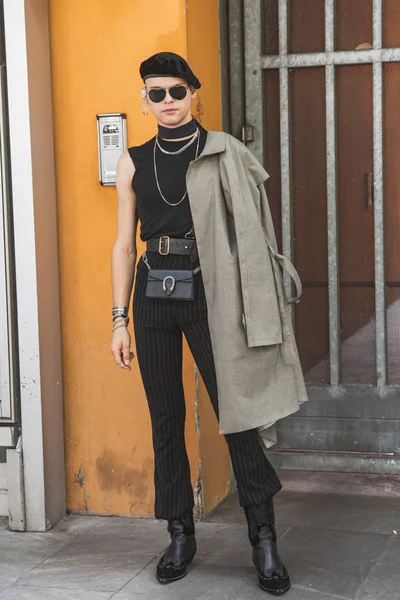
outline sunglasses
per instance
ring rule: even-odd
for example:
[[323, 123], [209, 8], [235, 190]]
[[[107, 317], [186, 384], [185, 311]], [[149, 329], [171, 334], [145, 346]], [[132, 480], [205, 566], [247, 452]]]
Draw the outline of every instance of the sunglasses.
[[158, 103], [164, 100], [168, 91], [171, 97], [176, 100], [181, 100], [185, 98], [187, 94], [188, 89], [183, 85], [177, 85], [168, 89], [160, 88], [153, 88], [149, 90], [148, 95], [151, 101], [155, 103]]

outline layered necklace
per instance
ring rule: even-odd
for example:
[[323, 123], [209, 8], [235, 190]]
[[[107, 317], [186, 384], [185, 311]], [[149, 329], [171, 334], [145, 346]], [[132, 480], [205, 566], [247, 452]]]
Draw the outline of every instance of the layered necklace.
[[[172, 207], [177, 206], [183, 202], [187, 195], [188, 191], [186, 190], [182, 198], [177, 203], [172, 203], [167, 200], [162, 192], [159, 181], [156, 160], [156, 149], [158, 148], [163, 153], [167, 155], [178, 155], [182, 153], [190, 147], [197, 141], [195, 160], [198, 158], [200, 141], [200, 131], [196, 123], [193, 119], [191, 122], [178, 128], [172, 129], [159, 126], [159, 133], [156, 135], [153, 154], [154, 168], [155, 179], [160, 196], [165, 203]], [[191, 134], [193, 134], [187, 143], [182, 147], [176, 151], [168, 151], [160, 145], [159, 137], [160, 133], [163, 139], [178, 139]]]

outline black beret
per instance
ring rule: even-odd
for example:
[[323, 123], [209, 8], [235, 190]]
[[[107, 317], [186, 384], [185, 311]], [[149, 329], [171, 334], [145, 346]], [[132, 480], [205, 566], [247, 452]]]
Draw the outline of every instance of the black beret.
[[144, 82], [145, 80], [151, 77], [175, 77], [183, 79], [191, 86], [196, 89], [200, 88], [201, 84], [190, 68], [185, 59], [175, 53], [169, 52], [160, 52], [143, 61], [140, 66], [140, 74]]

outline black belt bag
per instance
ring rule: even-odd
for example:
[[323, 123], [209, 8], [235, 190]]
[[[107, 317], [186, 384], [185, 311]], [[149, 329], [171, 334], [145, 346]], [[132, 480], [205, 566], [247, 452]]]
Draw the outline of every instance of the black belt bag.
[[155, 299], [174, 300], [182, 300], [189, 301], [194, 299], [194, 275], [200, 271], [200, 266], [193, 270], [157, 269], [152, 269], [149, 263], [145, 251], [142, 258], [148, 269], [148, 275], [146, 291], [146, 297]]

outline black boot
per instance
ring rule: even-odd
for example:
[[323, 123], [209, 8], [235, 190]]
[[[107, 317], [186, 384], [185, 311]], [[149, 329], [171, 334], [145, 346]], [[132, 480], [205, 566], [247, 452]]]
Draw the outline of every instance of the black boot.
[[259, 585], [262, 590], [277, 595], [282, 594], [289, 590], [291, 585], [289, 575], [279, 556], [277, 545], [275, 526], [275, 518], [272, 498], [270, 500], [258, 506], [254, 505], [245, 507], [245, 512], [248, 524], [249, 538], [253, 548], [253, 561], [257, 570], [259, 578]]
[[184, 578], [187, 573], [186, 568], [192, 561], [197, 550], [193, 517], [193, 512], [187, 512], [181, 516], [168, 521], [168, 530], [171, 536], [171, 542], [166, 551], [161, 558], [157, 566], [157, 578], [160, 583], [169, 583]]

